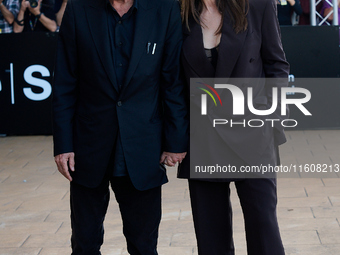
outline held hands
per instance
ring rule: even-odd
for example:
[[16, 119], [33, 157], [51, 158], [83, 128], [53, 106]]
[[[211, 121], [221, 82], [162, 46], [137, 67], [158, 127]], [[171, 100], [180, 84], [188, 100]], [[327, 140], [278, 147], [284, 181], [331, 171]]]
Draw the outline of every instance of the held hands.
[[170, 167], [175, 166], [175, 165], [178, 161], [180, 164], [185, 157], [187, 153], [186, 152], [182, 153], [175, 153], [167, 152], [163, 152], [161, 156], [160, 163], [163, 163]]
[[[72, 151], [71, 153], [66, 153], [55, 156], [55, 161], [57, 165], [58, 170], [64, 177], [70, 181], [72, 181], [72, 178], [70, 174], [69, 169], [74, 172], [75, 170], [75, 155]], [[186, 152], [182, 153], [177, 153], [163, 152], [161, 156], [160, 163], [163, 163], [170, 167], [174, 166], [178, 161], [180, 164], [185, 157], [187, 153]]]
[[70, 176], [69, 169], [72, 171], [75, 171], [75, 162], [74, 158], [75, 154], [72, 152], [70, 153], [66, 153], [55, 156], [55, 161], [57, 165], [57, 167], [60, 173], [67, 179], [71, 182], [72, 181], [72, 177]]

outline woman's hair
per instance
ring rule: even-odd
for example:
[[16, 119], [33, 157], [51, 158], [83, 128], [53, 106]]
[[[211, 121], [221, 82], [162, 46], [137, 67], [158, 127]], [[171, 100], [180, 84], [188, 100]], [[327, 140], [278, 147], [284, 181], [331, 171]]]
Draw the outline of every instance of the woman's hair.
[[[216, 32], [216, 34], [221, 33], [224, 15], [227, 10], [231, 17], [233, 24], [233, 28], [236, 33], [247, 30], [248, 22], [246, 17], [249, 7], [249, 0], [215, 0], [216, 5], [222, 16], [222, 19], [219, 27]], [[200, 16], [205, 6], [204, 0], [180, 0], [182, 9], [182, 21], [190, 31], [189, 24], [189, 18], [191, 17], [199, 24], [205, 24], [200, 20]]]

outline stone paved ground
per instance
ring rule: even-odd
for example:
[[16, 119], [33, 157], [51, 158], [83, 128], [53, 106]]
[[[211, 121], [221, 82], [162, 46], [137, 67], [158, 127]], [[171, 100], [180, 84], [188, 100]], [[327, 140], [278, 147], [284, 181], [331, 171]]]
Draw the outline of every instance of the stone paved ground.
[[[14, 255], [61, 255], [70, 254], [70, 232], [68, 183], [57, 171], [52, 158], [52, 140], [50, 136], [31, 136], [27, 137], [8, 137], [0, 138], [0, 255], [9, 254]], [[304, 255], [340, 255], [340, 179], [338, 174], [332, 174], [332, 178], [321, 178], [315, 175], [311, 178], [299, 178], [304, 173], [293, 175], [297, 178], [278, 178], [278, 215], [281, 232], [287, 255], [299, 254]], [[160, 229], [159, 248], [159, 255], [186, 255], [197, 254], [186, 180], [177, 180], [175, 169], [168, 170], [170, 183], [164, 186], [163, 193], [163, 218]], [[313, 163], [322, 163], [333, 164], [340, 163], [340, 130], [332, 131], [293, 131], [287, 132], [289, 142], [281, 147], [282, 165]], [[121, 221], [116, 202], [112, 198], [105, 224], [106, 228], [105, 243], [102, 248], [102, 255], [127, 254], [121, 228]], [[234, 210], [234, 231], [236, 251], [237, 255], [246, 255], [242, 215], [238, 200], [233, 186], [232, 191], [232, 199]]]

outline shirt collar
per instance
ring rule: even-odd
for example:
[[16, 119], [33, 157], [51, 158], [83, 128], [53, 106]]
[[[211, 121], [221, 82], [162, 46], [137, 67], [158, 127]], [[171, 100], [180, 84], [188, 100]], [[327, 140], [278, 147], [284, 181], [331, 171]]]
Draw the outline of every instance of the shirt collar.
[[[130, 8], [133, 9], [135, 8], [138, 9], [138, 0], [134, 0], [133, 3], [132, 7]], [[109, 5], [112, 9], [113, 7], [110, 2], [110, 0], [106, 0], [108, 7]]]

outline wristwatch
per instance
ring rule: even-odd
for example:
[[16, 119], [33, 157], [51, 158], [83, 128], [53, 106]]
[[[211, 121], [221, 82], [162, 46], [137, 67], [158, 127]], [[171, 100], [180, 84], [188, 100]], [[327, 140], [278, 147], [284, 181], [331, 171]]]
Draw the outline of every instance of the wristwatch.
[[38, 18], [36, 19], [40, 19], [40, 18], [43, 13], [40, 13], [34, 17]]

